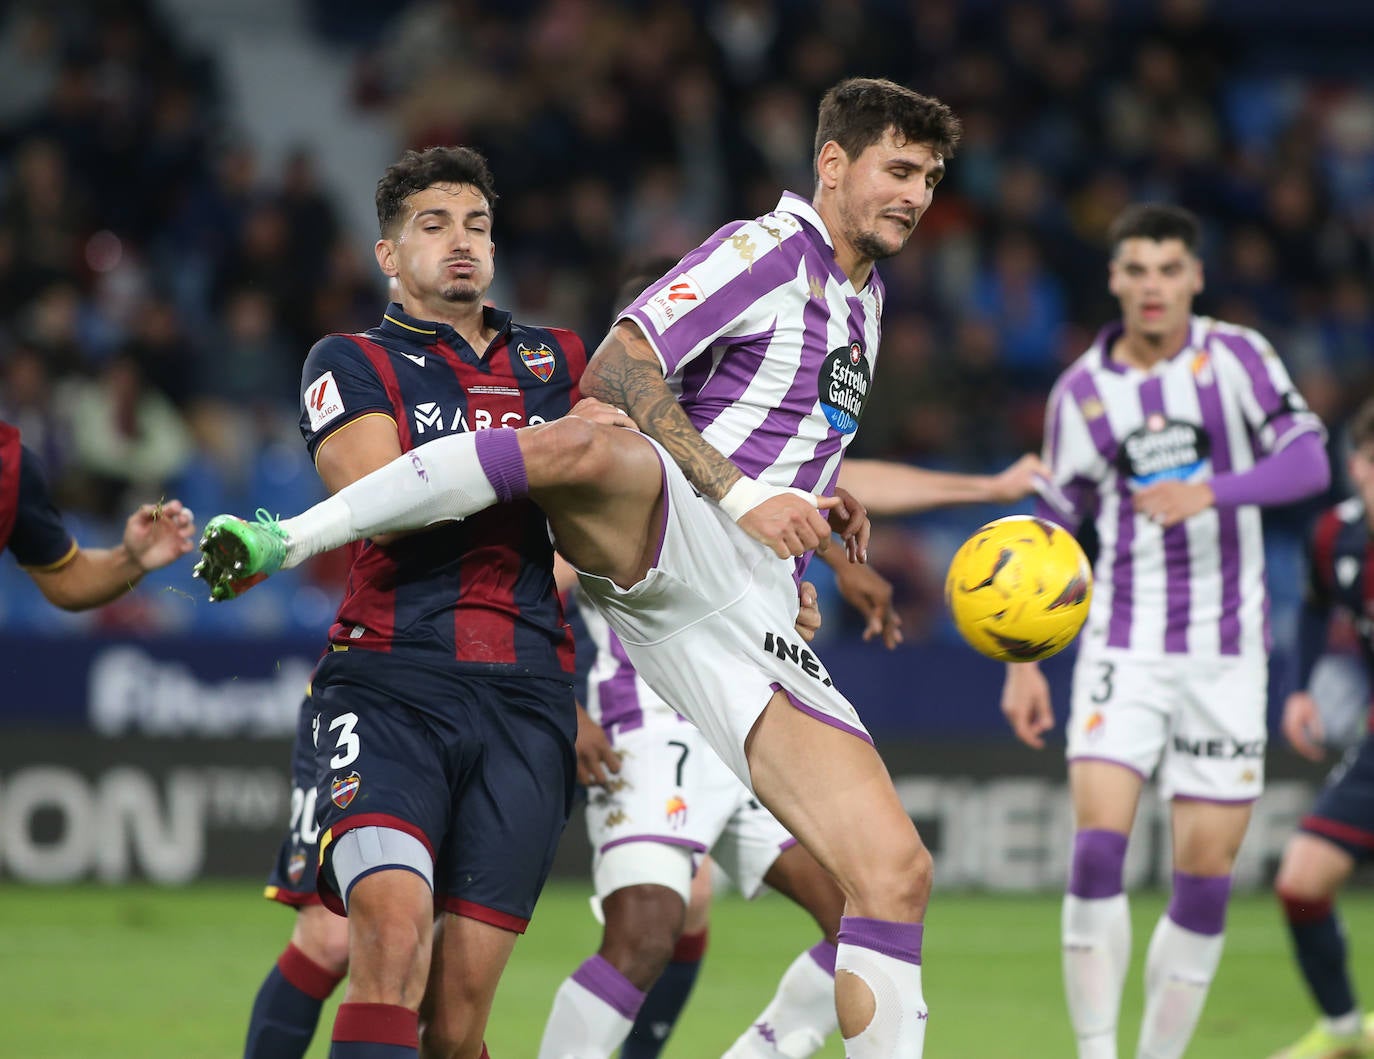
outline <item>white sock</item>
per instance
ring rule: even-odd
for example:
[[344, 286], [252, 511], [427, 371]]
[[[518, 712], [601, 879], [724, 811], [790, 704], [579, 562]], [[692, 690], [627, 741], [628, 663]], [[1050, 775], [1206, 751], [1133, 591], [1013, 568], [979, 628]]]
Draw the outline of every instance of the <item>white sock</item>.
[[1356, 1008], [1344, 1015], [1333, 1017], [1323, 1015], [1321, 1022], [1324, 1028], [1330, 1033], [1339, 1037], [1357, 1037], [1362, 1033], [1364, 1018], [1362, 1012]]
[[588, 960], [557, 989], [537, 1059], [607, 1059], [627, 1038], [645, 994], [637, 989], [608, 962], [598, 955]]
[[1137, 1054], [1138, 1059], [1181, 1059], [1191, 1039], [1222, 954], [1224, 934], [1201, 934], [1181, 927], [1165, 914], [1156, 926], [1148, 951], [1145, 977], [1146, 987], [1146, 1005]]
[[[891, 956], [875, 948], [849, 941], [844, 924], [853, 922], [853, 916], [842, 919], [841, 939], [836, 960], [836, 974], [853, 973], [865, 983], [873, 995], [875, 1010], [870, 1022], [858, 1035], [843, 1038], [847, 1059], [922, 1059], [928, 1013], [922, 990], [921, 963]], [[912, 924], [879, 924], [888, 927], [911, 928]], [[867, 919], [868, 924], [881, 922]]]
[[313, 556], [351, 542], [384, 533], [420, 529], [440, 521], [460, 519], [514, 496], [524, 495], [524, 471], [514, 430], [505, 428], [448, 435], [409, 451], [299, 515], [280, 522], [289, 539], [284, 567], [293, 567]]
[[1063, 902], [1061, 931], [1063, 975], [1070, 1020], [1077, 1039], [1079, 1059], [1117, 1059], [1117, 1028], [1121, 998], [1131, 950], [1131, 929], [1127, 896], [1123, 893], [1106, 898], [1092, 899], [1066, 894]]
[[773, 999], [745, 1032], [721, 1059], [807, 1059], [818, 1052], [838, 1026], [834, 1000], [834, 973], [835, 947], [822, 942], [796, 958], [783, 975]]

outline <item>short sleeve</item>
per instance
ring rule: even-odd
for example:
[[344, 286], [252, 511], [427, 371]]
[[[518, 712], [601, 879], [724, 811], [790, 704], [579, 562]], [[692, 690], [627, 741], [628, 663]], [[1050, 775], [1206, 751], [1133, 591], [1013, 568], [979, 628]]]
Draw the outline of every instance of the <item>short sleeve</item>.
[[[1060, 378], [1051, 392], [1046, 411], [1042, 459], [1050, 471], [1050, 479], [1041, 492], [1041, 499], [1067, 528], [1075, 530], [1091, 509], [1096, 485], [1105, 475], [1106, 463], [1093, 438], [1082, 405], [1095, 401], [1092, 397], [1081, 399], [1074, 384], [1075, 375], [1072, 370]], [[1080, 382], [1087, 378], [1081, 375]]]
[[21, 446], [21, 455], [16, 517], [8, 546], [17, 561], [29, 569], [50, 570], [60, 568], [73, 558], [77, 550], [76, 542], [67, 530], [51, 497], [42, 463], [39, 457], [26, 447]]
[[369, 414], [383, 414], [394, 419], [394, 403], [379, 373], [361, 344], [348, 335], [329, 335], [317, 342], [308, 355], [302, 369], [300, 429], [312, 458], [322, 442], [348, 423]]

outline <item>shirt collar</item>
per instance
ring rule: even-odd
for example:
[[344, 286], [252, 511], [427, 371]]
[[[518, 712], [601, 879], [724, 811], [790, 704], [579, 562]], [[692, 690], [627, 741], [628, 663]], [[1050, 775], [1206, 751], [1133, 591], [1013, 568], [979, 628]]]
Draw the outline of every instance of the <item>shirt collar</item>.
[[[440, 342], [452, 345], [455, 338], [461, 340], [452, 326], [446, 323], [419, 319], [407, 314], [398, 303], [392, 302], [387, 309], [380, 328], [385, 333], [416, 343], [430, 345]], [[512, 313], [488, 305], [483, 307], [484, 324], [501, 335], [507, 333], [512, 325]]]
[[785, 191], [779, 201], [776, 211], [790, 213], [816, 231], [830, 248], [834, 251], [834, 243], [823, 220], [811, 202], [793, 192]]

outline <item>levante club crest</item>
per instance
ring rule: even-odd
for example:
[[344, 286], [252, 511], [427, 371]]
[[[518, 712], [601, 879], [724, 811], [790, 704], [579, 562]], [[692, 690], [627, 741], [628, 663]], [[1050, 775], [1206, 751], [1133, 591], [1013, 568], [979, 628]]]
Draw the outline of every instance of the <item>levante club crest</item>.
[[331, 789], [331, 800], [340, 809], [346, 809], [353, 800], [359, 789], [361, 780], [359, 774], [353, 770], [349, 775], [336, 777], [332, 780]]
[[548, 382], [554, 371], [556, 364], [556, 356], [546, 344], [542, 344], [536, 349], [531, 350], [523, 344], [519, 345], [517, 351], [523, 363], [541, 382]]

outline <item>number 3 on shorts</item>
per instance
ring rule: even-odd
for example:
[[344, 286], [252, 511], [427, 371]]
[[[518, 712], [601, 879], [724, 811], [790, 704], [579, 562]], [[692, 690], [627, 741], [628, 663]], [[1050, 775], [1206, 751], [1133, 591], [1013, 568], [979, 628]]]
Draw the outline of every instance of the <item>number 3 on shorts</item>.
[[1102, 661], [1097, 663], [1101, 670], [1098, 682], [1090, 695], [1090, 700], [1096, 704], [1104, 704], [1110, 699], [1113, 693], [1113, 679], [1115, 663]]
[[360, 738], [354, 731], [358, 718], [355, 713], [350, 712], [339, 715], [329, 724], [329, 730], [341, 729], [335, 747], [340, 751], [329, 760], [330, 767], [334, 769], [342, 769], [358, 758], [360, 750]]

